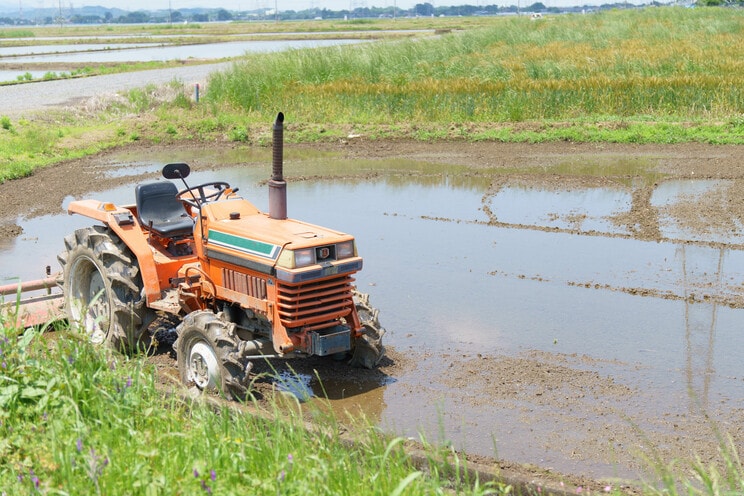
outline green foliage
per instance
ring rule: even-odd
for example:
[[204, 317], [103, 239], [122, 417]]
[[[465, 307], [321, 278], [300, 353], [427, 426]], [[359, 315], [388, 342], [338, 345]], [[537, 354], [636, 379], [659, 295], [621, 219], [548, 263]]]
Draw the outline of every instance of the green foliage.
[[173, 100], [172, 105], [178, 108], [185, 109], [191, 109], [193, 105], [192, 100], [188, 97], [183, 92], [179, 92]]
[[138, 88], [130, 90], [126, 95], [129, 103], [135, 112], [144, 112], [151, 109], [154, 105], [154, 101], [152, 95], [156, 88], [154, 85], [150, 85], [144, 88]]
[[243, 128], [235, 128], [230, 131], [230, 140], [237, 142], [245, 142], [249, 141], [249, 137], [247, 129]]
[[[365, 425], [358, 441], [351, 445], [339, 438], [340, 427], [332, 417], [317, 415], [317, 431], [305, 430], [299, 404], [293, 408], [276, 405], [273, 414], [252, 415], [242, 410], [182, 400], [175, 394], [162, 394], [153, 370], [145, 365], [144, 359], [129, 359], [93, 346], [80, 337], [63, 330], [52, 338], [31, 329], [18, 338], [13, 330], [5, 328], [0, 337], [0, 451], [0, 487], [9, 494], [54, 493], [63, 487], [66, 494], [173, 494], [174, 488], [181, 494], [386, 494], [440, 494], [450, 483], [433, 470], [416, 470], [404, 451], [402, 439], [388, 439]], [[492, 494], [502, 490], [498, 485], [481, 486], [476, 482], [470, 486], [458, 482], [457, 494]]]
[[10, 30], [6, 30], [0, 31], [0, 38], [34, 38], [35, 34], [32, 30], [14, 29]]

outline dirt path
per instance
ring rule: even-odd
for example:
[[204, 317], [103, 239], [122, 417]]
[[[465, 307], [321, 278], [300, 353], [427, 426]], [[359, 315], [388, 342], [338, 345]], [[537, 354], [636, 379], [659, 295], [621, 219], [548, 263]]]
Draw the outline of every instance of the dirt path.
[[[554, 143], [546, 144], [373, 142], [357, 139], [339, 143], [311, 146], [341, 154], [350, 159], [391, 159], [402, 158], [464, 166], [473, 176], [487, 172], [495, 178], [489, 192], [493, 195], [508, 184], [543, 189], [556, 185], [577, 189], [611, 185], [632, 190], [632, 208], [614, 220], [635, 239], [663, 241], [658, 218], [669, 214], [704, 238], [707, 233], [732, 231], [744, 216], [744, 147], [691, 144], [670, 146]], [[515, 429], [524, 429], [525, 435], [545, 435], [546, 443], [565, 443], [563, 455], [585, 460], [618, 458], [618, 463], [631, 465], [636, 462], [615, 452], [625, 439], [636, 435], [631, 425], [609, 427], [603, 420], [627, 403], [636, 402], [637, 392], [593, 371], [594, 364], [590, 358], [536, 352], [514, 357], [482, 356], [435, 356], [434, 364], [445, 360], [453, 369], [442, 382], [458, 399], [474, 409], [490, 409], [513, 402], [522, 409], [515, 414]], [[80, 197], [132, 182], [132, 177], [103, 176], [99, 157], [92, 157], [41, 170], [32, 176], [0, 185], [3, 207], [0, 217], [0, 244], [22, 234], [24, 219], [59, 212], [66, 196]], [[706, 463], [716, 458], [718, 445], [714, 434], [696, 418], [643, 418], [641, 425], [665, 427], [682, 435], [661, 434], [653, 440], [661, 446], [660, 455], [669, 460], [695, 449]], [[679, 202], [663, 211], [650, 203], [651, 192], [660, 179], [727, 179], [727, 187], [700, 198]], [[354, 375], [359, 385], [380, 383], [376, 373], [394, 377], [403, 375], [413, 367], [426, 367], [426, 356], [414, 357], [391, 349], [391, 357], [378, 372]], [[523, 478], [565, 480], [576, 486], [602, 488], [603, 484], [578, 476], [556, 476], [544, 467], [526, 467], [499, 461], [500, 469]], [[563, 430], [585, 430], [580, 449], [568, 444], [558, 433]], [[554, 432], [539, 431], [530, 424], [547, 411]], [[154, 361], [167, 374], [172, 372], [172, 358], [165, 354]], [[743, 435], [736, 418], [731, 417], [730, 434], [739, 442]], [[323, 375], [332, 382], [335, 373], [348, 380], [348, 372], [328, 368]], [[204, 148], [204, 144], [181, 144], [177, 156], [188, 156], [189, 147]], [[498, 226], [500, 221], [484, 202], [483, 209], [491, 223]], [[403, 401], [415, 401], [417, 392], [411, 390]], [[493, 392], [485, 399], [476, 393], [488, 389]], [[301, 364], [312, 370], [316, 363]], [[137, 144], [142, 150], [145, 156], [147, 145]], [[431, 376], [442, 372], [432, 367]]]
[[110, 94], [151, 85], [165, 85], [174, 80], [183, 81], [187, 86], [199, 83], [203, 86], [209, 74], [229, 67], [231, 63], [220, 63], [217, 64], [194, 65], [161, 69], [69, 79], [64, 79], [4, 86], [0, 92], [0, 107], [3, 115], [14, 117], [47, 108], [71, 106], [92, 97], [103, 98]]

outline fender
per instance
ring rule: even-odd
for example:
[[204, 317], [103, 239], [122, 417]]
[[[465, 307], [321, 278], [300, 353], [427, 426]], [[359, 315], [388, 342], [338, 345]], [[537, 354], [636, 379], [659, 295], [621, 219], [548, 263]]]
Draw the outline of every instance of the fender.
[[100, 221], [116, 233], [132, 252], [137, 259], [141, 273], [142, 280], [148, 306], [161, 298], [161, 283], [152, 250], [133, 212], [129, 208], [119, 207], [109, 202], [103, 202], [96, 200], [82, 200], [70, 202], [67, 210], [69, 215], [77, 214]]

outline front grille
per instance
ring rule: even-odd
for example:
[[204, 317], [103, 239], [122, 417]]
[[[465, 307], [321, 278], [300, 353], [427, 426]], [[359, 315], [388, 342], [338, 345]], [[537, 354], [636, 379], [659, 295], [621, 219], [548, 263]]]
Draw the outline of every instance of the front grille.
[[267, 295], [266, 280], [261, 278], [252, 276], [229, 269], [222, 268], [223, 285], [228, 289], [233, 290], [260, 299], [266, 299]]
[[283, 325], [288, 328], [307, 327], [314, 329], [319, 329], [337, 324], [337, 320], [342, 317], [348, 316], [353, 308], [352, 285], [354, 280], [349, 274], [333, 278], [294, 285], [277, 282], [278, 306], [280, 319]]

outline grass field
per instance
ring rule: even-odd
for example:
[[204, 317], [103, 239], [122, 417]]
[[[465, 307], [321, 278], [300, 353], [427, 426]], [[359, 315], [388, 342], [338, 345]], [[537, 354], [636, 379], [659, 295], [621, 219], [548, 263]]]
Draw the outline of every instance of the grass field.
[[[353, 132], [375, 139], [540, 141], [559, 140], [591, 142], [673, 143], [696, 141], [723, 144], [744, 144], [744, 28], [744, 11], [737, 9], [689, 9], [668, 7], [546, 17], [538, 20], [521, 17], [435, 19], [419, 21], [418, 27], [431, 29], [418, 36], [352, 46], [251, 55], [236, 62], [231, 70], [213, 76], [200, 104], [193, 104], [190, 87], [169, 99], [158, 99], [153, 88], [129, 92], [129, 104], [118, 102], [91, 115], [46, 115], [16, 121], [0, 114], [0, 181], [20, 177], [39, 167], [133, 140], [232, 140], [262, 144], [266, 125], [280, 109], [296, 127], [291, 139], [305, 141], [334, 140]], [[233, 24], [228, 29], [261, 32], [267, 29], [311, 29], [312, 23]], [[392, 20], [358, 25], [373, 31], [391, 27]], [[336, 31], [354, 25], [327, 21], [317, 26]], [[395, 27], [414, 27], [416, 20], [405, 20]], [[81, 137], [71, 147], [69, 136]]]
[[289, 109], [299, 122], [389, 126], [402, 126], [409, 122], [428, 129], [432, 138], [449, 136], [448, 125], [478, 125], [478, 132], [465, 138], [518, 140], [559, 139], [610, 141], [670, 142], [698, 140], [717, 142], [741, 142], [744, 129], [744, 73], [740, 54], [744, 52], [744, 13], [738, 10], [662, 8], [550, 17], [535, 21], [525, 17], [495, 18], [490, 25], [429, 38], [313, 51], [295, 51], [279, 55], [253, 56], [211, 80], [209, 98], [216, 106], [261, 115], [264, 120], [278, 108]]

